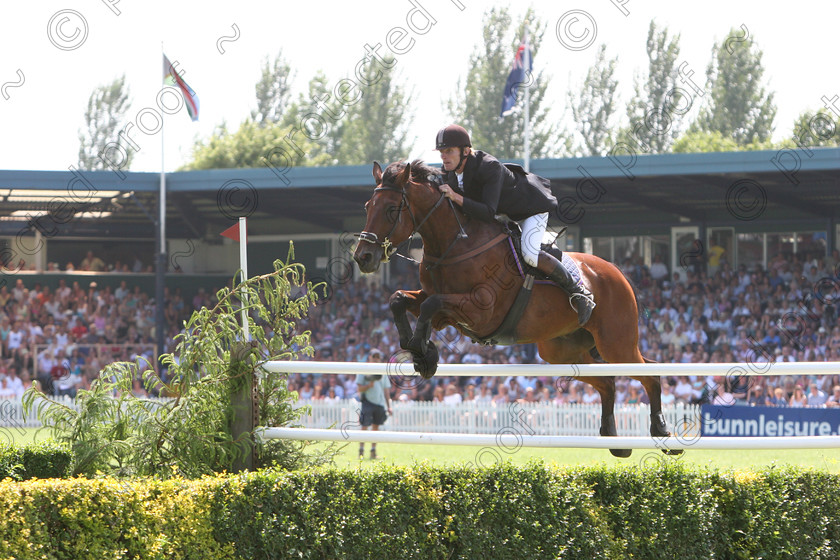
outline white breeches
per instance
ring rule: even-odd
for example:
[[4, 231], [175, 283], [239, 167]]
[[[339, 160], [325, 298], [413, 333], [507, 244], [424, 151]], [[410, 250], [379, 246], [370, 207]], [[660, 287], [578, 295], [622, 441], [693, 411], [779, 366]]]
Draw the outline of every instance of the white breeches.
[[522, 223], [522, 240], [521, 247], [524, 260], [529, 265], [533, 267], [537, 266], [538, 259], [541, 248], [541, 244], [546, 230], [548, 218], [548, 212], [526, 218]]

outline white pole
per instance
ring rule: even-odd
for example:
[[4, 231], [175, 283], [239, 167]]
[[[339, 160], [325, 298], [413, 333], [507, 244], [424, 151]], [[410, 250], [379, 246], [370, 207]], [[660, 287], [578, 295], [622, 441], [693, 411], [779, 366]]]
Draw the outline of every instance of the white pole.
[[578, 436], [533, 436], [514, 433], [496, 434], [468, 434], [322, 429], [266, 427], [256, 431], [260, 439], [318, 440], [323, 441], [442, 445], [455, 445], [514, 448], [524, 447], [549, 448], [634, 449], [703, 449], [726, 450], [765, 449], [817, 449], [840, 448], [840, 436], [760, 437], [724, 437], [706, 436], [686, 437], [668, 437], [618, 436], [614, 437]]
[[[159, 212], [160, 234], [161, 241], [159, 249], [160, 255], [165, 255], [166, 251], [165, 221], [166, 213], [166, 189], [165, 178], [164, 155], [164, 127], [165, 119], [161, 118], [161, 162], [160, 185], [160, 199]], [[162, 57], [165, 56], [163, 52], [163, 42], [161, 42], [161, 49]], [[163, 303], [159, 301], [159, 306]]]
[[[561, 364], [441, 364], [437, 371], [437, 376], [545, 376], [568, 377], [591, 376], [629, 376], [633, 377], [709, 375], [730, 376], [797, 375], [833, 375], [840, 369], [840, 362], [778, 362], [773, 364], [722, 363], [582, 364], [567, 365]], [[416, 376], [411, 362], [395, 363], [331, 362], [304, 361], [269, 361], [262, 366], [265, 371], [272, 373], [286, 373], [317, 374], [321, 373], [408, 376]]]
[[[526, 85], [530, 82], [530, 79], [526, 81], [524, 99], [524, 168], [526, 172], [530, 172], [530, 115], [529, 111], [530, 99], [530, 85]], [[524, 38], [525, 46], [523, 62], [525, 72], [527, 72], [530, 66], [531, 60], [528, 29], [528, 21], [525, 22]]]
[[[239, 230], [240, 244], [239, 242], [240, 258], [241, 280], [243, 283], [249, 279], [247, 263], [247, 238], [246, 217], [239, 217]], [[243, 336], [245, 341], [251, 341], [249, 329], [248, 316], [246, 309], [247, 305], [247, 293], [243, 290], [242, 297], [242, 308], [241, 313]]]
[[[161, 162], [159, 188], [159, 226], [158, 230], [159, 244], [156, 262], [155, 296], [156, 306], [156, 340], [158, 356], [162, 355], [165, 351], [166, 335], [166, 326], [164, 310], [165, 300], [164, 294], [165, 290], [165, 274], [167, 269], [165, 220], [166, 214], [166, 186], [164, 154], [164, 128], [165, 118], [162, 118], [160, 136], [161, 134]], [[161, 58], [164, 58], [163, 45], [161, 41]], [[156, 360], [157, 367], [161, 367], [157, 358]]]

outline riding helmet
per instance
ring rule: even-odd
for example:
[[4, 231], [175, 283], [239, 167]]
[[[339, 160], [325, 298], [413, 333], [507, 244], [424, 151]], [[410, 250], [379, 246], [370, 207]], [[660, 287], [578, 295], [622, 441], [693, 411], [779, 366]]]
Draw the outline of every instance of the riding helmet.
[[436, 146], [435, 150], [440, 150], [451, 147], [471, 146], [471, 142], [469, 134], [463, 127], [453, 124], [442, 129], [437, 133], [436, 140]]

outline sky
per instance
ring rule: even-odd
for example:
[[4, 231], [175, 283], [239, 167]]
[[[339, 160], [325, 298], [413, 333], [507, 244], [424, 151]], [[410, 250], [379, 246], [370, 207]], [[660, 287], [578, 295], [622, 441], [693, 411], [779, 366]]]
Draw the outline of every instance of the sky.
[[[221, 123], [235, 130], [256, 106], [254, 88], [267, 57], [273, 58], [280, 50], [294, 68], [294, 96], [305, 90], [310, 77], [322, 70], [333, 84], [352, 74], [367, 45], [385, 54], [387, 37], [406, 30], [398, 44], [404, 52], [396, 56], [400, 80], [414, 92], [413, 150], [405, 158], [421, 157], [433, 163], [440, 161], [432, 150], [435, 131], [447, 124], [445, 104], [467, 72], [469, 58], [481, 39], [483, 14], [491, 7], [507, 3], [465, 0], [317, 1], [279, 1], [43, 0], [21, 3], [6, 0], [0, 44], [0, 169], [65, 170], [78, 162], [79, 134], [88, 97], [94, 89], [125, 73], [132, 101], [125, 126], [137, 149], [131, 171], [173, 171], [190, 160], [195, 140], [208, 138]], [[571, 128], [566, 91], [581, 84], [601, 42], [606, 44], [609, 57], [617, 56], [621, 111], [631, 96], [634, 77], [647, 68], [645, 43], [650, 20], [680, 36], [680, 61], [701, 89], [713, 44], [727, 38], [731, 28], [739, 31], [730, 41], [754, 40], [764, 53], [765, 85], [774, 92], [777, 108], [775, 139], [790, 136], [793, 120], [803, 111], [822, 107], [821, 97], [840, 94], [836, 65], [836, 23], [839, 10], [830, 2], [709, 1], [704, 3], [658, 0], [536, 1], [508, 6], [516, 18], [531, 5], [548, 26], [534, 66], [551, 76], [551, 117]], [[201, 99], [199, 122], [192, 122], [185, 111], [164, 115], [157, 98], [162, 86], [162, 49]], [[478, 146], [493, 154], [493, 146]], [[163, 115], [162, 132], [156, 116]], [[703, 100], [696, 96], [695, 110]]]

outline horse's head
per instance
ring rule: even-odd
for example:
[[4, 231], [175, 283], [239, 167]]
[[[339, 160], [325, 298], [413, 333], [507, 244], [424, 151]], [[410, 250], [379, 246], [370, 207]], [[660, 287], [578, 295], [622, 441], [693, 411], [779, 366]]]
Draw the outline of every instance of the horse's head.
[[[376, 184], [373, 195], [365, 205], [367, 218], [364, 230], [359, 236], [359, 243], [354, 253], [354, 258], [363, 273], [375, 272], [382, 262], [387, 262], [400, 245], [418, 230], [433, 209], [426, 208], [426, 201], [433, 198], [432, 204], [442, 199], [442, 195], [433, 197], [428, 195], [438, 190], [433, 185], [437, 171], [427, 167], [421, 162], [396, 162], [389, 165], [384, 172], [376, 161], [373, 166], [373, 174]], [[414, 166], [420, 173], [423, 184], [412, 182], [412, 170]]]
[[367, 218], [364, 230], [359, 237], [359, 243], [354, 253], [354, 258], [363, 273], [375, 272], [379, 267], [381, 262], [387, 262], [399, 244], [406, 240], [411, 233], [413, 224], [411, 219], [404, 219], [403, 215], [408, 208], [407, 195], [405, 188], [410, 179], [411, 164], [398, 162], [390, 164], [383, 173], [379, 162], [373, 164], [373, 174], [376, 184], [373, 195], [365, 205]]

